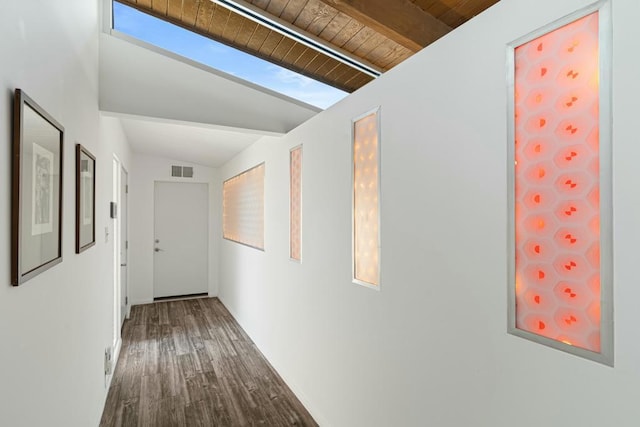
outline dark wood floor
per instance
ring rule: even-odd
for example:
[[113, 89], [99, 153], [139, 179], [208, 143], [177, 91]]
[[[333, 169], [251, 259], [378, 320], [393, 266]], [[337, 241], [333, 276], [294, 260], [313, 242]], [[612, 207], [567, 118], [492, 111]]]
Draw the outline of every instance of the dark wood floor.
[[256, 425], [275, 426], [317, 426], [312, 418], [217, 298], [165, 302], [132, 307], [131, 315], [123, 327], [123, 344], [102, 417], [101, 426], [250, 426]]

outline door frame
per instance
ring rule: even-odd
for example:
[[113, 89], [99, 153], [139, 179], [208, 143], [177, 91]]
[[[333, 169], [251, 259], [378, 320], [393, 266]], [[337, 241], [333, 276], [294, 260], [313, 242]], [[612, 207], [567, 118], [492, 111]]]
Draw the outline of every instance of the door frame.
[[[121, 302], [124, 295], [125, 303], [124, 307], [126, 312], [123, 319], [122, 313], [119, 314], [123, 324], [125, 319], [129, 319], [130, 317], [131, 305], [128, 297], [129, 293], [129, 269], [128, 264], [130, 259], [128, 250], [129, 232], [129, 227], [130, 223], [129, 218], [129, 200], [128, 196], [129, 182], [129, 174], [127, 169], [121, 163], [120, 174], [120, 197], [118, 205], [118, 216], [117, 220], [121, 231], [122, 231], [122, 222], [123, 218], [127, 220], [125, 222], [124, 233], [125, 231], [124, 239], [122, 239], [122, 233], [119, 234], [120, 239], [119, 244], [119, 253], [122, 254], [122, 250], [123, 240], [124, 240], [125, 251], [126, 257], [124, 261], [126, 269], [125, 276], [125, 285], [122, 284], [122, 275], [121, 271], [119, 272], [120, 288], [121, 295], [120, 300]], [[122, 195], [122, 189], [123, 185], [122, 180], [123, 175], [125, 178], [124, 186], [126, 191]], [[119, 261], [120, 268], [123, 268], [123, 262], [121, 258]], [[122, 206], [125, 206], [124, 216], [122, 213]], [[126, 204], [121, 203], [124, 199]]]
[[[123, 290], [121, 280], [121, 247], [122, 243], [121, 228], [122, 226], [121, 221], [122, 217], [121, 213], [122, 191], [121, 182], [123, 170], [126, 174], [128, 179], [128, 173], [117, 155], [113, 153], [112, 180], [112, 200], [115, 204], [115, 218], [112, 218], [113, 230], [112, 229], [113, 249], [113, 271], [114, 303], [113, 309], [114, 347], [117, 347], [121, 339], [121, 331], [123, 324], [123, 320], [121, 303]], [[128, 303], [126, 307], [127, 313], [126, 318], [128, 318], [130, 308]], [[128, 288], [123, 291], [128, 302]], [[128, 268], [127, 270], [127, 282], [128, 280]]]
[[115, 217], [113, 217], [113, 210], [111, 216], [112, 229], [111, 232], [113, 243], [113, 263], [112, 267], [113, 277], [113, 347], [118, 348], [121, 338], [121, 326], [119, 320], [121, 316], [121, 308], [120, 303], [121, 299], [120, 292], [120, 264], [119, 231], [120, 233], [118, 215], [120, 192], [120, 173], [121, 163], [117, 155], [114, 154], [112, 160], [112, 203], [115, 203]]

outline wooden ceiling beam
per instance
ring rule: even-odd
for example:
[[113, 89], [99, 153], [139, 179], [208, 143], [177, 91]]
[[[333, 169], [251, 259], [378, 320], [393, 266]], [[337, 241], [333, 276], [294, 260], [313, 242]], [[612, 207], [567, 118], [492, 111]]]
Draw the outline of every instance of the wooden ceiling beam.
[[452, 30], [452, 28], [426, 12], [420, 7], [408, 0], [319, 0], [382, 34], [415, 53]]

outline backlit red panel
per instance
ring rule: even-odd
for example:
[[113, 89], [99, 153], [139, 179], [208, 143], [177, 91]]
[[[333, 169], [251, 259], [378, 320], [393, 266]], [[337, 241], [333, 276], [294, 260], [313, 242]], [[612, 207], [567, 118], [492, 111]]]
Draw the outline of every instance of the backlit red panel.
[[599, 143], [599, 75], [598, 14], [596, 12], [515, 48], [515, 183], [516, 295], [516, 328], [596, 352], [600, 352], [600, 258]]
[[264, 183], [265, 167], [263, 163], [223, 182], [223, 238], [259, 249], [264, 249]]
[[374, 112], [354, 122], [353, 137], [353, 179], [354, 249], [354, 278], [359, 281], [374, 286], [379, 286], [379, 163], [378, 113]]
[[301, 261], [301, 183], [302, 161], [302, 147], [300, 146], [290, 151], [290, 257], [295, 260]]

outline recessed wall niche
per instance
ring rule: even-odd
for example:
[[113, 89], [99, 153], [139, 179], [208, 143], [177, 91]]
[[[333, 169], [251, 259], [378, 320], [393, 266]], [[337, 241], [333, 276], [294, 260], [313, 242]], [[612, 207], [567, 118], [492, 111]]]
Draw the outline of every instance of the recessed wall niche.
[[352, 198], [353, 224], [353, 282], [379, 290], [380, 282], [380, 128], [380, 109], [379, 107], [353, 120], [352, 124], [353, 188]]
[[610, 10], [608, 2], [600, 2], [512, 43], [508, 51], [510, 77], [509, 110], [510, 234], [509, 332], [549, 346], [607, 364], [613, 365], [612, 291], [610, 87]]
[[265, 164], [262, 163], [227, 180], [223, 184], [223, 238], [258, 249], [264, 250], [264, 184]]

